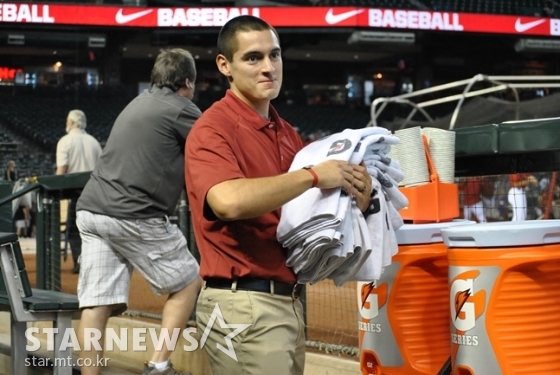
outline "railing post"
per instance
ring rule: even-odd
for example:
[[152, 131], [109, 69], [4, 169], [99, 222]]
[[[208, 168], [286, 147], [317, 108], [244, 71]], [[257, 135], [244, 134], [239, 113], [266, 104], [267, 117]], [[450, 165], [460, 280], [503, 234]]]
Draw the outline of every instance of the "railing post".
[[61, 269], [60, 258], [61, 254], [60, 245], [61, 240], [60, 237], [60, 197], [52, 195], [52, 207], [50, 221], [51, 222], [50, 229], [49, 247], [50, 251], [50, 271], [49, 278], [51, 281], [51, 290], [61, 291]]
[[48, 232], [48, 228], [49, 224], [48, 220], [52, 202], [49, 200], [48, 196], [44, 190], [40, 189], [37, 195], [37, 215], [36, 250], [36, 270], [37, 274], [36, 287], [39, 289], [49, 289], [48, 274], [48, 244], [46, 236]]

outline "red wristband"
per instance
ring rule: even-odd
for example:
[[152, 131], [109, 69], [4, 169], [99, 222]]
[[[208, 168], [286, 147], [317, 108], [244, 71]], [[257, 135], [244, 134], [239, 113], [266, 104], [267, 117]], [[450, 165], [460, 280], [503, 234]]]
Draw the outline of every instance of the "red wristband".
[[306, 167], [302, 168], [310, 172], [313, 177], [313, 182], [311, 187], [313, 188], [317, 186], [319, 181], [318, 176], [314, 170], [310, 167]]

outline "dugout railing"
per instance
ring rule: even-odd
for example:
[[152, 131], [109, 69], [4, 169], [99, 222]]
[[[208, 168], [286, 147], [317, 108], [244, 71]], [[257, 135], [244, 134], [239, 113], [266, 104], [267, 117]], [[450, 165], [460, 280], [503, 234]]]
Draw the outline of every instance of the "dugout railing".
[[60, 200], [73, 196], [82, 189], [89, 178], [90, 172], [63, 175], [35, 177], [28, 179], [29, 184], [20, 190], [12, 193], [11, 188], [12, 184], [4, 181], [0, 186], [0, 229], [5, 232], [13, 232], [12, 213], [12, 201], [13, 201], [29, 193], [34, 193], [34, 200], [33, 204], [36, 217], [36, 287], [39, 289], [61, 291], [61, 225]]
[[[61, 201], [75, 197], [83, 188], [89, 179], [90, 172], [37, 177], [28, 179], [29, 185], [16, 192], [12, 192], [13, 183], [4, 180], [0, 184], [0, 232], [13, 232], [12, 213], [11, 202], [31, 192], [35, 194], [34, 205], [36, 212], [36, 240], [37, 288], [48, 290], [61, 290], [60, 274], [61, 264], [61, 255], [66, 256], [60, 242], [65, 234], [61, 232]], [[190, 250], [197, 259], [199, 258], [190, 221], [189, 210], [185, 192], [183, 192], [177, 206], [176, 215], [169, 219], [176, 222], [188, 241]]]

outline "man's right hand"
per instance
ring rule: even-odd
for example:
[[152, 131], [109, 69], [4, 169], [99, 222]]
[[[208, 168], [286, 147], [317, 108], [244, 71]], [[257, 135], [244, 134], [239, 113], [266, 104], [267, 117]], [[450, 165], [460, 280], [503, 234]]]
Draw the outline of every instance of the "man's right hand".
[[340, 160], [329, 160], [311, 167], [318, 177], [318, 182], [317, 187], [324, 189], [341, 187], [349, 192], [352, 190], [354, 182], [353, 167], [348, 162]]

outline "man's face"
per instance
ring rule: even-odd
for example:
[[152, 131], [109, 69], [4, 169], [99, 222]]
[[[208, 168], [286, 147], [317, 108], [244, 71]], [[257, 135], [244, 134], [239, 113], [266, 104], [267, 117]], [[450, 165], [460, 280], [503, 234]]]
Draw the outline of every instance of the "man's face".
[[66, 133], [67, 133], [71, 130], [73, 123], [68, 117], [66, 120]]
[[230, 80], [232, 90], [244, 101], [250, 105], [255, 106], [262, 102], [267, 103], [278, 96], [282, 82], [282, 64], [281, 51], [278, 39], [272, 30], [237, 32], [238, 47], [233, 56], [233, 61], [229, 62], [223, 58], [222, 71]]

